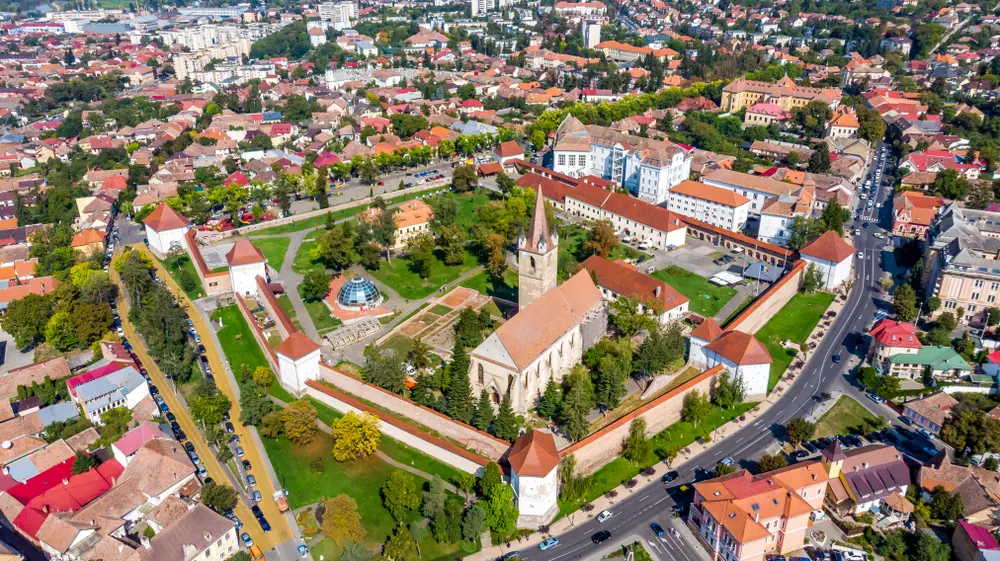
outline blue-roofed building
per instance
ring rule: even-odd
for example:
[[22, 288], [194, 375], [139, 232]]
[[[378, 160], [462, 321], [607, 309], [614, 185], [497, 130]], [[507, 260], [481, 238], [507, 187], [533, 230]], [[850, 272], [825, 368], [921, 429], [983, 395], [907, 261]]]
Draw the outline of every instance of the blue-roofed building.
[[471, 120], [465, 123], [459, 122], [453, 123], [450, 128], [462, 135], [491, 134], [496, 134], [500, 131], [497, 127], [487, 124]]
[[282, 118], [281, 112], [275, 111], [265, 111], [262, 115], [262, 122], [265, 124], [277, 123], [281, 122]]
[[103, 413], [118, 407], [134, 408], [145, 398], [150, 397], [149, 389], [146, 381], [134, 367], [128, 366], [76, 387], [74, 401], [82, 407], [88, 419], [97, 425], [101, 424], [100, 417]]
[[80, 417], [80, 411], [77, 405], [69, 400], [65, 402], [61, 402], [51, 406], [39, 409], [37, 413], [43, 427], [56, 422], [64, 422]]

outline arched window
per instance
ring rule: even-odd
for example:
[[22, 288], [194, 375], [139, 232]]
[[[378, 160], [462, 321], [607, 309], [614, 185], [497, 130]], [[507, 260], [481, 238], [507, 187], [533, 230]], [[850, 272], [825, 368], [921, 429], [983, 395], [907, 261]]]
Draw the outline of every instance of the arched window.
[[484, 386], [484, 370], [483, 366], [480, 362], [478, 365], [478, 382], [480, 386]]
[[533, 271], [536, 267], [536, 265], [534, 257], [529, 257], [530, 261], [530, 266]]

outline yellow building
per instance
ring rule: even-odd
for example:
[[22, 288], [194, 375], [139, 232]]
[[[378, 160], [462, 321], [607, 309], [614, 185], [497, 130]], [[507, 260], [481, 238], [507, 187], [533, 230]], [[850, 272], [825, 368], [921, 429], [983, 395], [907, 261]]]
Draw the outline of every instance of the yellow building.
[[[396, 229], [396, 238], [392, 249], [402, 249], [413, 237], [430, 231], [430, 223], [433, 218], [433, 210], [431, 206], [421, 200], [412, 200], [403, 203], [394, 209], [390, 209]], [[382, 213], [382, 209], [371, 208], [362, 213], [358, 218], [372, 224]]]
[[840, 90], [832, 88], [816, 88], [797, 86], [789, 77], [785, 77], [775, 83], [746, 80], [741, 77], [724, 87], [722, 93], [721, 106], [724, 111], [731, 112], [760, 103], [768, 103], [778, 105], [782, 110], [789, 112], [796, 107], [803, 107], [813, 101], [822, 101], [834, 109], [838, 106], [842, 95]]

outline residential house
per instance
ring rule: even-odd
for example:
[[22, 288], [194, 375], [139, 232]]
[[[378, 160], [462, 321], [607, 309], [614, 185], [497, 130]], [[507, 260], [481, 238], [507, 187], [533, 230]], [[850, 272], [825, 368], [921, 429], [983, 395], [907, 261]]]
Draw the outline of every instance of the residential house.
[[605, 300], [612, 301], [624, 296], [636, 299], [639, 303], [639, 312], [653, 314], [661, 324], [665, 325], [672, 321], [684, 318], [688, 311], [688, 299], [665, 282], [640, 272], [633, 266], [617, 261], [610, 261], [598, 255], [594, 255], [585, 260], [580, 266], [592, 275]]
[[947, 393], [939, 392], [926, 397], [909, 401], [903, 405], [903, 415], [918, 426], [925, 429], [934, 434], [938, 434], [951, 413], [951, 408], [958, 404], [957, 400]]

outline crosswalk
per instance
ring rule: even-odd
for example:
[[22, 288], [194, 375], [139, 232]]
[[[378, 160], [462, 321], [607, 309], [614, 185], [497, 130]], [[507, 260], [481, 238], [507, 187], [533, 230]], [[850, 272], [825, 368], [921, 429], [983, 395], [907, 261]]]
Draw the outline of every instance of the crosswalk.
[[873, 223], [878, 222], [878, 216], [873, 215], [871, 216], [864, 216], [858, 219], [855, 220], [857, 221], [868, 222]]

